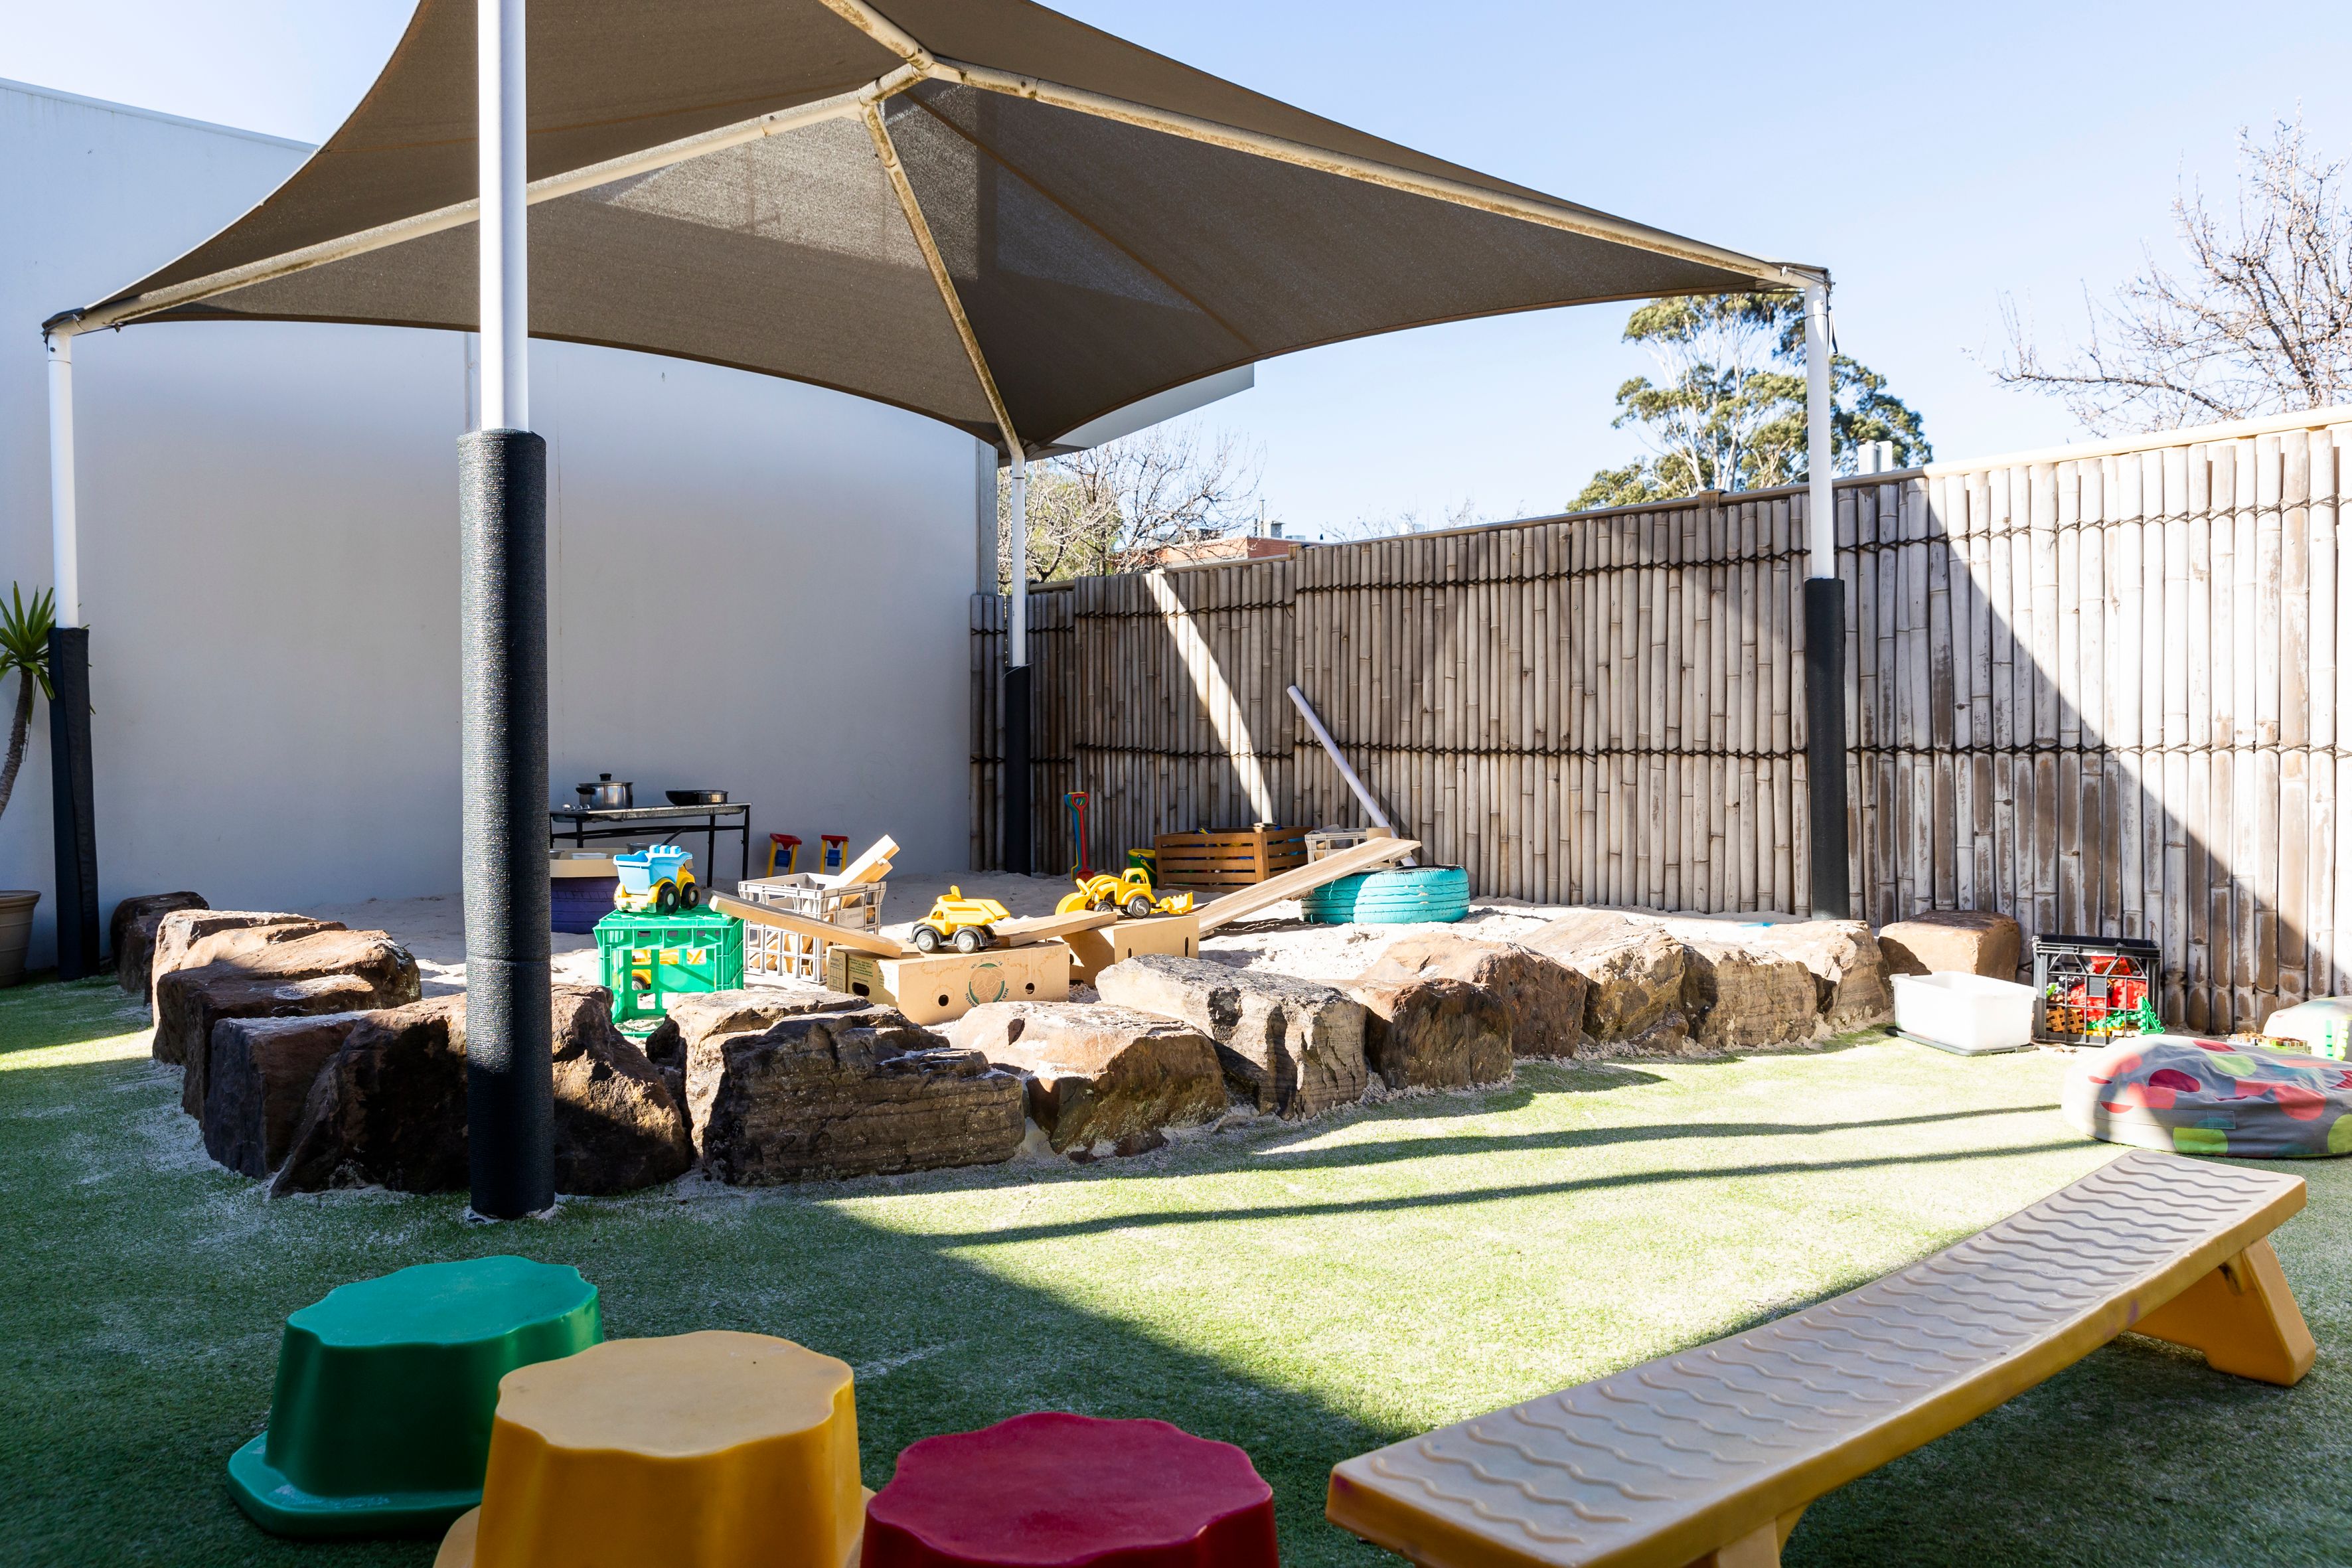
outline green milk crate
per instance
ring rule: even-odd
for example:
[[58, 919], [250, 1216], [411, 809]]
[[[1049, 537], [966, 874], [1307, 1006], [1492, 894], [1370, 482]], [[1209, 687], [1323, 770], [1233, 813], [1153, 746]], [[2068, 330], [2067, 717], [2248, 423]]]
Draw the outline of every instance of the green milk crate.
[[742, 922], [732, 917], [701, 910], [671, 915], [614, 910], [595, 925], [604, 983], [612, 993], [616, 1023], [665, 1016], [672, 995], [736, 989], [744, 984]]

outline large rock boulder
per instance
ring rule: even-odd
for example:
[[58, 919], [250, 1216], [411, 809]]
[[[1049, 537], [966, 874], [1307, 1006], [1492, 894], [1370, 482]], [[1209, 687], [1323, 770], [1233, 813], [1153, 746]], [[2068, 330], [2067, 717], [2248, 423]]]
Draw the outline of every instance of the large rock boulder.
[[209, 909], [207, 901], [193, 890], [135, 896], [120, 901], [110, 917], [109, 951], [113, 954], [118, 984], [127, 992], [146, 1001], [156, 931], [163, 916], [173, 911]]
[[278, 1168], [293, 1144], [311, 1086], [367, 1013], [349, 1012], [310, 1016], [226, 1018], [216, 1025], [208, 1049], [207, 1081], [201, 1119], [206, 1150], [218, 1163], [254, 1178], [267, 1178]]
[[[465, 1063], [465, 997], [450, 994], [359, 1018], [313, 1083], [287, 1157], [272, 1184], [271, 1195], [374, 1184], [410, 1193], [457, 1190], [468, 1184]], [[558, 985], [553, 988], [554, 1166], [557, 1191], [585, 1195], [620, 1192], [672, 1179], [689, 1168], [693, 1152], [680, 1109], [645, 1055], [612, 1025], [610, 994], [601, 987]]]
[[[216, 1025], [225, 1018], [311, 1016], [399, 1006], [421, 996], [420, 971], [412, 954], [382, 931], [355, 932], [336, 926], [277, 941], [246, 942], [232, 954], [159, 974], [154, 988], [153, 1056], [159, 1060], [183, 1064], [183, 1107], [201, 1118], [207, 1090], [209, 1045]], [[197, 957], [233, 936], [244, 942], [251, 932], [224, 932], [189, 950]]]
[[359, 1021], [314, 1079], [288, 1152], [271, 1184], [270, 1196], [349, 1186], [380, 1185], [404, 1192], [425, 1193], [461, 1189], [468, 1185], [463, 996], [450, 994], [372, 1014]]
[[322, 921], [294, 913], [206, 910], [167, 911], [157, 922], [150, 960], [147, 995], [152, 999], [154, 981], [179, 968], [195, 967], [275, 942], [326, 931], [346, 929], [341, 922]]
[[2014, 981], [2022, 959], [2022, 932], [2016, 920], [1997, 911], [1934, 910], [1882, 927], [1875, 936], [1888, 973], [1908, 974], [1957, 972]]
[[1738, 940], [1749, 950], [1802, 962], [1814, 975], [1818, 1012], [1828, 1033], [1841, 1034], [1891, 1021], [1894, 1004], [1885, 959], [1866, 923], [1856, 921], [1820, 920], [1775, 923], [1744, 930]]
[[1191, 1024], [1214, 1042], [1226, 1077], [1258, 1110], [1290, 1118], [1310, 1116], [1360, 1099], [1367, 1084], [1363, 1005], [1335, 988], [1284, 975], [1241, 970], [1209, 960], [1142, 954], [1114, 965], [1097, 975], [1097, 991], [1103, 1001]]
[[1582, 973], [1588, 980], [1583, 1028], [1596, 1051], [1607, 1055], [1682, 1050], [1688, 1033], [1688, 1021], [1682, 1010], [1686, 959], [1685, 944], [1656, 924], [1598, 910], [1562, 917], [1519, 937], [1518, 942]]
[[950, 1042], [958, 1047], [977, 1050], [993, 1065], [1019, 1072], [1026, 1079], [1027, 1108], [1056, 1152], [1135, 1152], [1160, 1143], [1165, 1129], [1214, 1121], [1228, 1109], [1223, 1074], [1214, 1045], [1205, 1035], [1184, 1023], [1108, 1004], [1011, 1002], [981, 1005], [947, 1027]]
[[1510, 1080], [1513, 1071], [1513, 1019], [1508, 1007], [1484, 987], [1458, 979], [1433, 976], [1390, 982], [1357, 983], [1350, 994], [1366, 1007], [1365, 1050], [1368, 1066], [1391, 1089], [1456, 1089]]
[[1802, 963], [1726, 943], [1696, 942], [1686, 944], [1683, 1011], [1692, 1021], [1692, 1043], [1707, 1050], [1735, 1050], [1807, 1042], [1822, 1036], [1814, 975]]
[[762, 1032], [706, 1035], [690, 1047], [686, 1070], [693, 1137], [707, 1173], [728, 1184], [748, 1185], [1001, 1163], [1016, 1153], [1025, 1131], [1025, 1093], [1021, 1077], [994, 1068], [977, 1051], [959, 1050], [884, 1008], [859, 1014], [812, 1014], [784, 1018]]
[[1465, 982], [1486, 990], [1511, 1017], [1511, 1051], [1520, 1057], [1573, 1057], [1585, 1045], [1584, 1016], [1589, 982], [1583, 973], [1550, 956], [1518, 943], [1482, 939], [1455, 931], [1440, 931], [1406, 937], [1395, 942], [1354, 982], [1357, 987], [1421, 979], [1447, 979]]
[[679, 995], [672, 999], [667, 1015], [647, 1037], [643, 1048], [682, 1109], [689, 1104], [685, 1087], [686, 1064], [692, 1046], [702, 1039], [725, 1035], [761, 1033], [784, 1018], [817, 1013], [842, 1013], [869, 1009], [873, 1005], [866, 998], [789, 976], [759, 987]]
[[589, 1195], [625, 1192], [673, 1180], [692, 1167], [694, 1152], [681, 1106], [645, 1053], [613, 1025], [611, 992], [600, 986], [558, 985], [553, 988], [553, 1124], [555, 1182], [558, 1192]]

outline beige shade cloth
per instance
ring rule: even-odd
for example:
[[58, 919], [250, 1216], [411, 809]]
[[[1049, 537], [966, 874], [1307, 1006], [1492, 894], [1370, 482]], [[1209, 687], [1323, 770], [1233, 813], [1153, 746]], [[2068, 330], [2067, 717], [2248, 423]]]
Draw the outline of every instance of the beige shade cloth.
[[[837, 388], [935, 416], [997, 445], [1047, 450], [1059, 435], [1165, 388], [1317, 344], [1445, 320], [1583, 302], [1797, 286], [1805, 271], [1645, 228], [1399, 147], [1215, 79], [1022, 0], [532, 0], [527, 35], [531, 334], [698, 359]], [[63, 321], [80, 328], [146, 320], [313, 320], [470, 330], [477, 321], [474, 4], [422, 0], [391, 61], [348, 121], [278, 191], [175, 263]]]

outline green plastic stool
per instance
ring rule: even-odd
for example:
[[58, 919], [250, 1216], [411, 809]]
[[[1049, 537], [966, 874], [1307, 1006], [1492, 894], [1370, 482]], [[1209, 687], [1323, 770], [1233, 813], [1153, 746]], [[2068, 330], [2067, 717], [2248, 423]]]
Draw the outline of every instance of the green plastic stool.
[[286, 1320], [268, 1429], [230, 1456], [226, 1479], [236, 1502], [263, 1529], [286, 1536], [437, 1532], [480, 1502], [499, 1378], [517, 1367], [573, 1354], [603, 1341], [598, 1291], [574, 1269], [509, 1256], [417, 1266], [337, 1289]]

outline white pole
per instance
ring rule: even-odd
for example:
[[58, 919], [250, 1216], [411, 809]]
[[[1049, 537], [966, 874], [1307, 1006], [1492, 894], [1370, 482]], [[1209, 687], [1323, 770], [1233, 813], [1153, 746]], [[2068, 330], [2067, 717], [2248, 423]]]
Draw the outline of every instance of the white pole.
[[1330, 758], [1347, 785], [1377, 826], [1394, 831], [1394, 825], [1360, 778], [1300, 689], [1294, 684], [1286, 688], [1288, 696]]
[[47, 335], [53, 574], [56, 626], [71, 627], [82, 626], [79, 584], [72, 388], [71, 334], [61, 331]]
[[525, 98], [525, 0], [478, 0], [478, 125], [479, 177], [481, 429], [529, 429], [528, 364], [527, 125]]
[[1016, 444], [1011, 458], [1009, 520], [1009, 606], [1006, 660], [1010, 668], [1022, 668], [1027, 665], [1026, 531], [1027, 528], [1025, 456]]
[[1808, 406], [1810, 553], [1808, 576], [1829, 580], [1836, 576], [1831, 334], [1828, 289], [1825, 282], [1809, 282], [1804, 289]]

